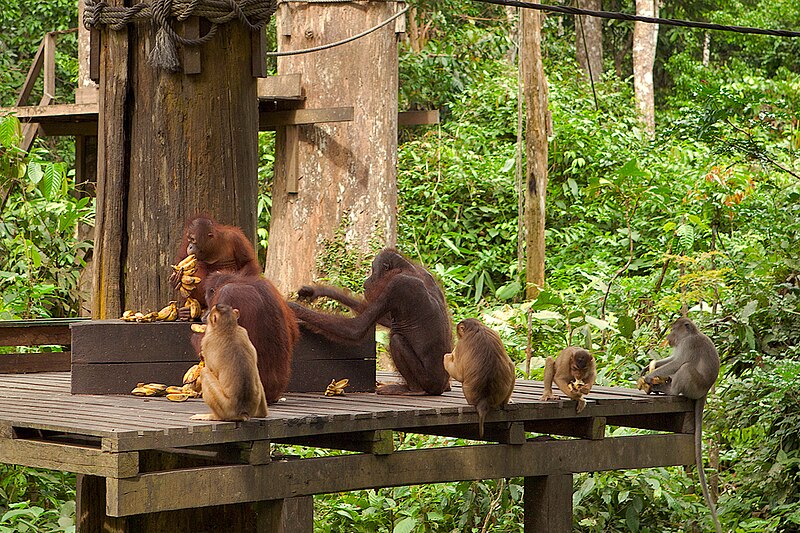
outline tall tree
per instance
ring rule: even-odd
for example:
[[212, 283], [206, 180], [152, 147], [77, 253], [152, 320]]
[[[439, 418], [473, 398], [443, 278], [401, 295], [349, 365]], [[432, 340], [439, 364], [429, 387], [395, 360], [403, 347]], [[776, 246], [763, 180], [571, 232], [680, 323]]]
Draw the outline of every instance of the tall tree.
[[546, 189], [548, 180], [548, 93], [541, 52], [541, 13], [530, 9], [523, 9], [521, 16], [521, 38], [520, 57], [526, 106], [526, 153], [527, 163], [525, 185], [525, 217], [527, 260], [526, 268], [527, 298], [535, 298], [544, 284], [545, 252], [545, 242], [544, 238]]
[[[576, 58], [586, 80], [597, 82], [602, 78], [603, 68], [602, 19], [598, 17], [582, 16], [575, 16], [576, 46]], [[601, 0], [577, 0], [577, 8], [598, 11], [602, 8]]]
[[[327, 274], [317, 268], [325, 251], [325, 244], [335, 239], [339, 227], [348, 248], [369, 256], [375, 243], [393, 245], [396, 239], [396, 216], [397, 194], [396, 180], [398, 89], [398, 58], [396, 25], [389, 24], [357, 41], [319, 52], [279, 57], [278, 74], [301, 73], [306, 108], [354, 107], [354, 121], [295, 126], [279, 129], [276, 139], [276, 165], [271, 222], [265, 272], [282, 292], [287, 293]], [[386, 20], [395, 13], [395, 5], [387, 2], [368, 2], [365, 7], [342, 3], [306, 4], [284, 3], [278, 13], [280, 51], [303, 49], [338, 41]], [[292, 172], [296, 173], [296, 191], [287, 186]], [[290, 170], [289, 154], [295, 154], [295, 168]]]
[[[635, 22], [634, 26], [632, 51], [633, 55], [634, 90], [638, 113], [648, 132], [653, 135], [655, 131], [653, 70], [659, 26], [651, 23]], [[637, 16], [657, 17], [659, 10], [659, 0], [636, 0], [636, 12]]]

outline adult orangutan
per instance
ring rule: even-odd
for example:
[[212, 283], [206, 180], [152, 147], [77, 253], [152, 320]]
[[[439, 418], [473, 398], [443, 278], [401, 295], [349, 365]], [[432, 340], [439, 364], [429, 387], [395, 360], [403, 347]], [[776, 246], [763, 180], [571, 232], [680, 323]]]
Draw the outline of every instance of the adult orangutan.
[[[205, 297], [205, 277], [215, 272], [235, 272], [250, 276], [258, 276], [262, 273], [252, 245], [239, 227], [220, 224], [208, 216], [200, 215], [187, 221], [181, 246], [175, 262], [179, 263], [189, 255], [194, 254], [197, 260], [195, 275], [201, 280], [189, 294], [193, 298], [204, 308], [208, 307]], [[178, 313], [183, 320], [189, 318], [188, 308], [184, 307]], [[173, 273], [169, 279], [172, 284], [180, 283], [179, 273]]]
[[450, 389], [449, 376], [443, 365], [443, 355], [452, 351], [452, 325], [443, 291], [433, 277], [425, 268], [410, 261], [393, 249], [383, 249], [372, 262], [372, 273], [364, 283], [364, 298], [357, 297], [330, 286], [304, 286], [297, 292], [300, 298], [309, 301], [322, 297], [329, 297], [353, 309], [358, 316], [348, 317], [316, 311], [294, 302], [288, 303], [298, 318], [312, 329], [336, 341], [355, 342], [363, 339], [374, 323], [390, 328], [389, 351], [395, 366], [405, 380], [403, 384], [385, 384], [378, 387], [377, 394], [420, 395], [438, 395]]

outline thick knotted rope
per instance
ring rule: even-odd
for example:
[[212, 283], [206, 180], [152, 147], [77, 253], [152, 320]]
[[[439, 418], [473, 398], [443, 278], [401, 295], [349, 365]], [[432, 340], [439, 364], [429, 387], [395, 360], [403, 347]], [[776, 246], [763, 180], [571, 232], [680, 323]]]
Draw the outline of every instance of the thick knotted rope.
[[[149, 58], [152, 65], [172, 71], [178, 71], [180, 67], [177, 51], [177, 43], [186, 46], [199, 46], [210, 40], [215, 34], [219, 25], [236, 20], [252, 31], [258, 31], [267, 23], [277, 7], [276, 0], [153, 0], [126, 7], [109, 6], [106, 2], [94, 0], [86, 0], [84, 16], [84, 26], [88, 29], [98, 28], [104, 25], [113, 30], [121, 30], [131, 23], [151, 20], [156, 30], [156, 41]], [[192, 16], [205, 17], [211, 24], [211, 29], [204, 35], [195, 39], [184, 38], [177, 33], [172, 26], [172, 20], [182, 21]]]

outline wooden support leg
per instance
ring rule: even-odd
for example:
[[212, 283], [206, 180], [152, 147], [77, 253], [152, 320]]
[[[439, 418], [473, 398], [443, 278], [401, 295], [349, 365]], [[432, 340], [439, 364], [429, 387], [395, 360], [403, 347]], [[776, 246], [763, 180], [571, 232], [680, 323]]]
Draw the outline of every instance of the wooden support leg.
[[255, 503], [258, 531], [265, 533], [313, 533], [313, 496], [301, 497], [259, 502]]
[[524, 532], [529, 533], [536, 533], [546, 531], [550, 533], [570, 533], [572, 529], [572, 474], [527, 477], [524, 478]]
[[127, 519], [106, 516], [106, 487], [105, 478], [96, 476], [78, 474], [76, 492], [76, 532], [81, 533], [125, 533], [129, 532]]

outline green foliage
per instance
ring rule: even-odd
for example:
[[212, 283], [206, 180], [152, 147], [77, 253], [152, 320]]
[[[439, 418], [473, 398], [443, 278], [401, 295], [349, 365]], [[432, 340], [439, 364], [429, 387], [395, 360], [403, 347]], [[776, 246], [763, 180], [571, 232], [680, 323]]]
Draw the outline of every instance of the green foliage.
[[4, 465], [0, 465], [0, 529], [1, 533], [46, 531], [71, 533], [75, 531], [75, 475], [67, 473]]
[[0, 317], [52, 317], [76, 315], [81, 300], [80, 287], [80, 272], [85, 263], [85, 255], [91, 248], [91, 242], [74, 237], [78, 224], [93, 224], [93, 206], [90, 197], [76, 198], [72, 176], [63, 163], [54, 163], [45, 159], [49, 154], [39, 149], [27, 155], [18, 148], [20, 129], [18, 120], [10, 116], [0, 119], [0, 214], [0, 257], [5, 258], [0, 265]]

